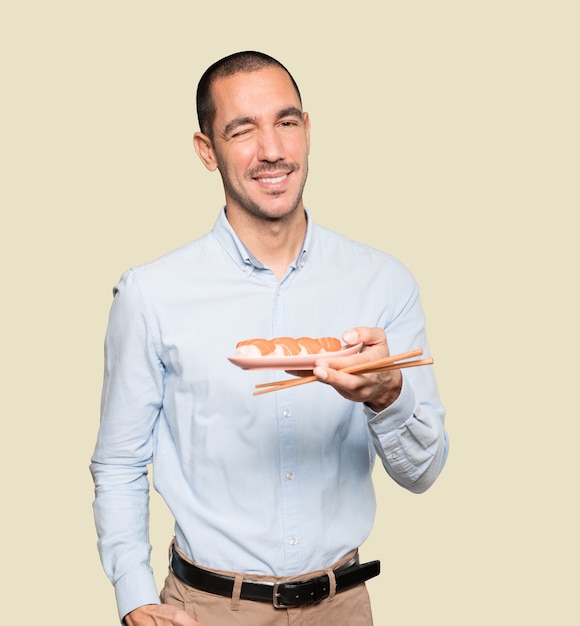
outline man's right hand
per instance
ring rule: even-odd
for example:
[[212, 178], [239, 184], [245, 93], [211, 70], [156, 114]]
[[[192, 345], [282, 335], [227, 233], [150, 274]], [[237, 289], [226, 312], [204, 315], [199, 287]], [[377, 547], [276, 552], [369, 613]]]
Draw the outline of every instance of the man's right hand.
[[202, 626], [200, 623], [194, 620], [183, 610], [173, 606], [165, 604], [151, 604], [142, 606], [132, 611], [125, 616], [124, 620], [127, 626]]

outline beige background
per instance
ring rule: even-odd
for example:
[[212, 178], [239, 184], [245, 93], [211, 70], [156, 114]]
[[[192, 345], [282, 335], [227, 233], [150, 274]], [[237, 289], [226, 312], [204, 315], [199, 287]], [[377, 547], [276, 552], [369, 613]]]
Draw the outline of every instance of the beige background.
[[[195, 84], [203, 69], [217, 58], [239, 49], [258, 48], [279, 57], [294, 72], [313, 122], [313, 147], [306, 201], [317, 221], [401, 257], [420, 281], [441, 393], [447, 407], [451, 449], [448, 465], [437, 484], [424, 496], [409, 495], [377, 471], [378, 518], [362, 556], [382, 559], [383, 574], [370, 584], [378, 625], [574, 624], [577, 618], [578, 560], [578, 373], [577, 236], [579, 144], [578, 15], [577, 2], [493, 1], [334, 2], [288, 2], [84, 2], [4, 2], [0, 17], [1, 74], [2, 338], [1, 535], [3, 615], [13, 607], [12, 623], [100, 626], [116, 623], [113, 592], [98, 563], [91, 510], [92, 488], [88, 467], [98, 423], [103, 338], [113, 285], [128, 266], [145, 262], [202, 234], [212, 226], [223, 197], [218, 178], [205, 171], [192, 150]], [[163, 579], [171, 525], [160, 499], [154, 495], [152, 520], [156, 576]]]

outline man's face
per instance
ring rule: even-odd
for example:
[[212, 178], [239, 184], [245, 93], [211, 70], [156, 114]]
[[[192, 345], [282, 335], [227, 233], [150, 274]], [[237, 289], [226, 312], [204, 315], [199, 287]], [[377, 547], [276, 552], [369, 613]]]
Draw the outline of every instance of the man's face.
[[299, 208], [303, 208], [302, 195], [308, 171], [309, 135], [309, 120], [307, 114], [303, 114], [299, 98], [289, 77], [285, 71], [276, 67], [269, 67], [258, 71], [238, 74], [217, 80], [212, 89], [216, 112], [213, 128], [213, 145], [215, 160], [223, 181], [228, 211], [241, 210], [263, 219], [274, 220], [286, 217]]

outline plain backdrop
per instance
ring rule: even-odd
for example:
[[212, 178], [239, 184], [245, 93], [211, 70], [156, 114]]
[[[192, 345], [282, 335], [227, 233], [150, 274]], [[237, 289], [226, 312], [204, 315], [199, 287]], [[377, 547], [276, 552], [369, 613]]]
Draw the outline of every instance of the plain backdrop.
[[[579, 14], [577, 2], [527, 0], [375, 2], [184, 2], [54, 0], [4, 3], [0, 9], [1, 111], [2, 433], [0, 437], [2, 622], [8, 623], [104, 626], [117, 624], [113, 590], [98, 561], [92, 514], [93, 487], [88, 468], [98, 427], [104, 336], [114, 283], [128, 267], [146, 262], [201, 235], [212, 227], [223, 200], [219, 176], [205, 171], [192, 149], [195, 86], [203, 70], [216, 59], [241, 49], [260, 49], [277, 57], [293, 71], [312, 119], [311, 171], [304, 198], [317, 222], [398, 256], [419, 280], [451, 444], [448, 466], [432, 489], [419, 497], [403, 491], [379, 470], [375, 473], [378, 507], [375, 529], [362, 549], [363, 559], [382, 559], [382, 575], [369, 583], [378, 626], [397, 625], [577, 624], [578, 546], [578, 306], [579, 114]], [[152, 494], [153, 563], [160, 586], [164, 577], [172, 522], [157, 494]]]

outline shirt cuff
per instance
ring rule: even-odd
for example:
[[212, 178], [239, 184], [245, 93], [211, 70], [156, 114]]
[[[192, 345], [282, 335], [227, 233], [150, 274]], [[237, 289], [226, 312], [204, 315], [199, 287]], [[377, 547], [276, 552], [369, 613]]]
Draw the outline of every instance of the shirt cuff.
[[397, 399], [394, 403], [377, 413], [365, 404], [364, 411], [370, 425], [377, 434], [385, 434], [396, 429], [407, 421], [414, 413], [416, 404], [415, 393], [403, 375], [403, 379], [401, 391]]
[[148, 604], [161, 604], [152, 571], [148, 569], [142, 569], [126, 575], [116, 582], [115, 587], [115, 593], [119, 615], [121, 622], [126, 615], [133, 610], [141, 606]]

